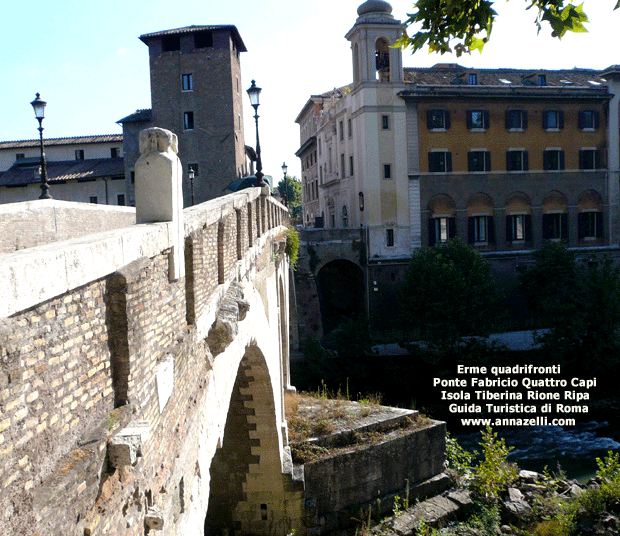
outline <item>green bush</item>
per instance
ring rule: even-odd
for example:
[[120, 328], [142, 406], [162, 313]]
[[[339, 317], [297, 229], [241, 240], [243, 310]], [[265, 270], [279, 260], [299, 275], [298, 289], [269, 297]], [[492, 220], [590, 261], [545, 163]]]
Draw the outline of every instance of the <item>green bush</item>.
[[300, 241], [299, 235], [296, 229], [292, 227], [287, 229], [286, 238], [285, 252], [293, 269], [296, 269], [298, 258], [299, 253]]
[[482, 441], [480, 444], [482, 448], [482, 459], [473, 471], [472, 486], [474, 492], [482, 499], [492, 502], [496, 502], [501, 494], [515, 481], [518, 475], [518, 469], [512, 464], [508, 463], [506, 459], [513, 447], [507, 447], [503, 438], [498, 439], [497, 434], [492, 431], [491, 427], [487, 426], [482, 433]]

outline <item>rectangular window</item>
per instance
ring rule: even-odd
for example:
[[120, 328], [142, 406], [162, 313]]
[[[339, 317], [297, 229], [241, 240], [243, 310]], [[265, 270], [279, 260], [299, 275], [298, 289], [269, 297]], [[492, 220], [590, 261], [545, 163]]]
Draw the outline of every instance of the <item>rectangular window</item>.
[[345, 122], [341, 121], [339, 123], [339, 135], [340, 141], [343, 141], [344, 139], [344, 123]]
[[485, 110], [467, 110], [467, 128], [470, 130], [485, 130], [489, 128], [489, 112]]
[[340, 164], [341, 176], [343, 179], [346, 175], [345, 162], [345, 156], [346, 155], [342, 154], [340, 156]]
[[193, 91], [193, 75], [192, 73], [188, 73], [186, 74], [182, 74], [182, 90], [185, 91]]
[[507, 110], [505, 115], [506, 125], [506, 130], [525, 130], [527, 127], [527, 112], [524, 110]]
[[448, 110], [427, 110], [427, 126], [429, 130], [446, 130], [450, 128], [450, 116]]
[[348, 136], [350, 139], [352, 136], [352, 121], [350, 118], [347, 120]]
[[84, 160], [84, 150], [78, 149], [80, 150], [75, 150], [75, 159], [78, 160]]
[[488, 241], [487, 216], [475, 216], [471, 218], [473, 221], [473, 242], [476, 244], [486, 244]]
[[180, 35], [170, 35], [162, 37], [162, 51], [165, 52], [176, 51], [180, 50]]
[[543, 151], [543, 169], [549, 171], [556, 171], [564, 169], [564, 151], [557, 149], [550, 149]]
[[567, 214], [563, 213], [548, 213], [543, 215], [543, 238], [553, 240], [566, 240], [568, 228], [567, 225]]
[[590, 109], [584, 110], [579, 110], [579, 129], [584, 130], [595, 130], [599, 128], [600, 124], [600, 120], [598, 111]]
[[389, 121], [389, 115], [382, 115], [382, 130], [389, 130], [390, 126]]
[[597, 211], [587, 211], [578, 214], [579, 222], [578, 221], [579, 232], [579, 239], [594, 240], [598, 238], [602, 238], [602, 213]]
[[389, 247], [393, 247], [394, 245], [394, 230], [392, 229], [386, 229], [386, 246]]
[[468, 75], [468, 79], [469, 85], [477, 85], [478, 82], [477, 75], [476, 73], [471, 73]]
[[184, 129], [186, 130], [190, 130], [194, 129], [194, 116], [193, 112], [184, 112]]
[[204, 31], [199, 31], [194, 33], [194, 44], [195, 48], [208, 48], [213, 46], [213, 35], [212, 31], [206, 30], [202, 30]]
[[16, 160], [19, 160], [25, 158], [25, 153], [17, 153], [16, 156]]
[[511, 221], [512, 241], [523, 241], [525, 238], [525, 215], [511, 215]]
[[135, 182], [135, 171], [130, 171], [130, 180], [131, 184], [134, 184]]
[[451, 172], [452, 168], [451, 153], [446, 151], [433, 151], [428, 153], [429, 163], [429, 172], [442, 173]]
[[539, 74], [538, 77], [538, 85], [541, 86], [546, 86], [547, 84], [546, 74]]
[[447, 242], [449, 238], [449, 218], [445, 217], [439, 217], [437, 218], [433, 218], [434, 222], [434, 227], [435, 243]]
[[596, 149], [583, 149], [579, 151], [580, 170], [591, 170], [600, 169], [601, 167], [600, 151]]
[[98, 203], [98, 199], [97, 196], [90, 196], [89, 198], [89, 202], [92, 204], [96, 204]]
[[350, 156], [349, 157], [349, 175], [352, 176], [354, 175], [354, 159], [352, 155]]
[[110, 152], [111, 154], [111, 158], [116, 158], [120, 156], [120, 152], [118, 148], [111, 148]]
[[120, 206], [125, 206], [125, 194], [117, 194], [117, 205]]
[[529, 166], [528, 163], [528, 152], [524, 150], [508, 150], [506, 153], [506, 167], [507, 171], [527, 171]]
[[481, 150], [483, 151], [468, 151], [468, 172], [487, 172], [491, 170], [491, 155], [489, 151]]
[[542, 121], [543, 119], [543, 129], [548, 130], [561, 130], [564, 126], [564, 115], [563, 111], [559, 110], [548, 110], [543, 112]]
[[383, 178], [386, 179], [390, 179], [392, 178], [391, 169], [391, 164], [384, 164], [383, 167]]

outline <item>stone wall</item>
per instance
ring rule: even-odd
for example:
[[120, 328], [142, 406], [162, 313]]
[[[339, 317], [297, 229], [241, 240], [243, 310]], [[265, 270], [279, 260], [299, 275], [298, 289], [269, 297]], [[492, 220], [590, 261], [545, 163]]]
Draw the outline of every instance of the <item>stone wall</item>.
[[55, 200], [40, 200], [0, 205], [0, 253], [10, 252], [52, 242], [66, 240], [104, 231], [135, 225], [135, 209], [128, 207], [108, 206]]
[[[251, 365], [273, 384], [266, 390], [266, 381], [254, 382], [261, 394], [246, 399], [263, 401], [253, 412], [270, 415], [271, 430], [261, 426], [252, 442], [252, 452], [263, 464], [249, 470], [274, 482], [274, 489], [284, 489], [288, 480], [281, 474], [286, 427], [282, 419], [281, 364], [278, 287], [283, 282], [288, 290], [288, 263], [274, 256], [272, 243], [283, 240], [287, 212], [281, 205], [254, 188], [185, 210], [186, 278], [171, 279], [171, 225], [167, 223], [146, 224], [0, 256], [0, 270], [5, 282], [0, 324], [0, 525], [7, 534], [101, 535], [202, 534], [210, 494], [209, 471], [214, 454], [222, 442], [231, 394], [243, 356], [253, 347], [265, 357]], [[229, 324], [234, 335], [215, 358], [207, 341], [228, 291], [235, 282], [249, 308], [246, 319]], [[283, 507], [258, 490], [252, 498], [269, 507], [270, 515], [279, 518]], [[242, 509], [247, 519], [262, 517], [247, 499]], [[259, 234], [256, 220], [265, 222]]]
[[409, 433], [387, 439], [380, 443], [309, 463], [304, 464], [306, 526], [309, 534], [321, 534], [351, 525], [355, 519], [360, 520], [360, 510], [372, 506], [375, 510], [381, 503], [389, 509], [393, 495], [399, 493], [404, 497], [405, 489], [409, 485], [409, 500], [412, 504], [417, 498], [443, 490], [434, 488], [429, 482], [444, 470], [446, 426], [444, 422], [430, 421], [427, 427], [414, 429]]

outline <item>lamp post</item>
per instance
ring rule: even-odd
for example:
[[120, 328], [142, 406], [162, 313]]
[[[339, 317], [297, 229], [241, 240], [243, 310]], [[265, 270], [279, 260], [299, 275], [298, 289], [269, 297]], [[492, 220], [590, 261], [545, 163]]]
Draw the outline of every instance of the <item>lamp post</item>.
[[42, 122], [45, 116], [45, 108], [47, 103], [40, 98], [40, 94], [36, 92], [36, 98], [31, 103], [35, 113], [35, 118], [39, 121], [39, 126], [38, 128], [40, 136], [41, 170], [41, 187], [42, 193], [39, 199], [51, 199], [52, 197], [49, 193], [50, 188], [48, 182], [46, 160], [44, 149]]
[[190, 179], [191, 199], [191, 204], [193, 207], [194, 203], [194, 180], [195, 174], [194, 170], [191, 166], [188, 171], [189, 179]]
[[284, 204], [288, 209], [288, 188], [287, 171], [287, 167], [286, 163], [282, 163], [282, 169], [284, 177]]
[[259, 137], [258, 120], [259, 116], [257, 111], [259, 106], [259, 99], [261, 91], [260, 87], [256, 86], [255, 80], [252, 80], [251, 86], [247, 91], [251, 104], [255, 111], [254, 117], [256, 126], [256, 150], [257, 156], [256, 175], [256, 186], [262, 187], [266, 185], [263, 179], [261, 156]]

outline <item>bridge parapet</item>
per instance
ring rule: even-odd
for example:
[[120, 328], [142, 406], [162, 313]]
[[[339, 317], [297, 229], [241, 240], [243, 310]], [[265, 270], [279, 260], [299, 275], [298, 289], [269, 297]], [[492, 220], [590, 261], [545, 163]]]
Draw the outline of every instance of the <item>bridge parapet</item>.
[[[7, 513], [2, 523], [8, 533], [109, 534], [143, 534], [146, 523], [165, 521], [164, 534], [194, 534], [203, 521], [209, 496], [208, 473], [212, 457], [223, 436], [233, 384], [247, 345], [260, 347], [272, 384], [274, 433], [282, 456], [283, 438], [281, 360], [286, 358], [281, 349], [280, 307], [288, 311], [288, 263], [279, 255], [289, 212], [281, 204], [254, 188], [199, 205], [184, 210], [184, 251], [186, 277], [175, 278], [171, 268], [175, 228], [172, 222], [146, 223], [0, 255], [0, 382], [0, 511]], [[205, 339], [231, 284], [238, 282], [251, 305], [248, 320], [239, 319], [239, 336], [229, 350], [214, 358]], [[118, 467], [106, 461], [107, 442], [129, 424], [147, 430], [137, 458], [116, 457]]]

